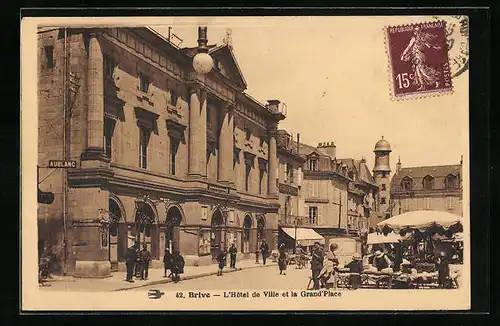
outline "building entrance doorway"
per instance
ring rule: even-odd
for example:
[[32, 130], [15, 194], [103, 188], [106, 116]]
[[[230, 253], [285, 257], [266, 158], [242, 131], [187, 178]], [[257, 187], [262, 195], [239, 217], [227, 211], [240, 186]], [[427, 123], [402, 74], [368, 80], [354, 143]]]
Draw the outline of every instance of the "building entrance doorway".
[[180, 250], [179, 241], [179, 233], [180, 225], [182, 220], [182, 216], [178, 207], [172, 206], [168, 211], [165, 221], [164, 240], [164, 244], [159, 247], [165, 249], [169, 249], [170, 253]]
[[152, 208], [148, 203], [144, 202], [138, 202], [136, 209], [135, 221], [136, 233], [135, 239], [138, 243], [142, 251], [143, 244], [146, 244], [147, 248], [151, 253], [154, 260], [158, 256], [156, 253], [156, 248], [152, 248], [152, 236], [156, 230], [155, 216]]
[[210, 236], [211, 250], [212, 259], [215, 260], [217, 256], [224, 246], [225, 245], [223, 237], [223, 233], [224, 219], [222, 214], [220, 210], [216, 210], [213, 214], [211, 224], [211, 232]]
[[243, 227], [242, 248], [242, 252], [245, 253], [250, 253], [250, 237], [252, 225], [252, 219], [250, 215], [246, 215], [244, 220]]
[[123, 231], [120, 228], [120, 223], [119, 223], [122, 219], [122, 213], [120, 208], [118, 204], [114, 199], [110, 198], [108, 211], [109, 217], [109, 237], [108, 248], [109, 260], [111, 264], [111, 271], [118, 271], [118, 265], [120, 254], [124, 252], [124, 248], [122, 248], [123, 241], [119, 241], [124, 237]]

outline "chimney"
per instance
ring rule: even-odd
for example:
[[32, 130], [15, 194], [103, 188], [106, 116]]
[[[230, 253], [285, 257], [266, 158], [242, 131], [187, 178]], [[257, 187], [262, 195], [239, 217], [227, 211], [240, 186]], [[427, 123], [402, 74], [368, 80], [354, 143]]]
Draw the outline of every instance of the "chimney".
[[464, 164], [463, 163], [463, 155], [461, 155], [460, 165]]
[[331, 142], [329, 142], [319, 143], [318, 148], [320, 148], [324, 149], [324, 152], [333, 159], [336, 158], [336, 146], [333, 141]]
[[207, 43], [208, 43], [207, 36], [207, 27], [205, 26], [203, 27], [198, 27], [198, 52], [202, 53], [203, 52], [208, 52], [208, 48]]
[[279, 113], [279, 104], [282, 103], [278, 100], [267, 100], [268, 104], [267, 106], [269, 110], [273, 113]]
[[297, 133], [297, 155], [300, 155], [300, 150], [299, 152], [300, 144], [300, 133]]
[[400, 157], [398, 157], [398, 163], [396, 165], [396, 174], [397, 174], [399, 175], [401, 168], [402, 165], [400, 161]]

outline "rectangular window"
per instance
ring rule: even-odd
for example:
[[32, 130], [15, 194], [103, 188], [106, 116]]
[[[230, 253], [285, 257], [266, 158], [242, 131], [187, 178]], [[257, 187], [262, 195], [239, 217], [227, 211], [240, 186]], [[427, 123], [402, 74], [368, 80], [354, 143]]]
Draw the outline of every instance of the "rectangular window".
[[[178, 95], [176, 91], [174, 90], [170, 90], [170, 97], [169, 104], [173, 105], [171, 106], [175, 106], [177, 105]], [[207, 110], [207, 116], [208, 114], [208, 108]]]
[[46, 61], [47, 68], [52, 68], [54, 67], [53, 52], [54, 47], [52, 46], [45, 46], [44, 49], [45, 53]]
[[429, 197], [425, 197], [424, 199], [425, 209], [431, 209], [431, 198]]
[[104, 56], [104, 74], [105, 78], [112, 78], [115, 66], [115, 63], [113, 59], [112, 58], [108, 56]]
[[318, 170], [317, 161], [316, 159], [311, 159], [309, 162], [309, 170], [312, 171], [316, 171]]
[[245, 177], [245, 191], [248, 192], [249, 190], [249, 181], [251, 169], [251, 165], [250, 164], [246, 164]]
[[139, 76], [139, 87], [140, 91], [145, 92], [143, 93], [148, 93], [150, 81], [148, 76], [142, 73], [140, 73]]
[[150, 131], [149, 129], [144, 127], [140, 127], [140, 146], [139, 151], [140, 167], [144, 169], [148, 168], [147, 167], [147, 151], [149, 140], [150, 135]]
[[286, 183], [288, 180], [288, 166], [289, 168], [288, 164], [283, 164], [282, 167], [283, 165], [284, 173], [284, 182]]
[[259, 180], [259, 194], [262, 194], [262, 187], [263, 183], [264, 171], [263, 169], [260, 169]]
[[380, 198], [381, 205], [382, 204], [386, 204], [386, 199], [387, 198], [384, 197]]
[[446, 197], [446, 201], [447, 209], [452, 210], [450, 209], [454, 209], [454, 206], [453, 197]]
[[386, 185], [384, 184], [381, 185], [381, 190], [386, 190]]
[[176, 173], [176, 156], [178, 148], [178, 141], [171, 139], [170, 146], [170, 164], [171, 170], [170, 168], [171, 175], [175, 175]]
[[309, 207], [309, 222], [312, 226], [313, 225], [317, 224], [318, 212], [318, 207]]
[[104, 131], [105, 151], [106, 155], [110, 158], [111, 158], [112, 152], [112, 140], [114, 128], [114, 123], [115, 122], [110, 119], [105, 119], [104, 124]]

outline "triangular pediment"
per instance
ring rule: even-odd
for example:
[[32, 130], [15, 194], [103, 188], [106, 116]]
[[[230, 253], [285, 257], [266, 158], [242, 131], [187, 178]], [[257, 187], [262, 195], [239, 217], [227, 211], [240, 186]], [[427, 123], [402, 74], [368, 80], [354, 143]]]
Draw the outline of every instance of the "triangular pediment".
[[214, 69], [229, 80], [231, 82], [237, 86], [242, 89], [246, 89], [247, 85], [240, 68], [237, 62], [233, 52], [227, 44], [224, 44], [219, 46], [214, 47], [209, 50], [209, 54], [211, 55], [214, 60]]

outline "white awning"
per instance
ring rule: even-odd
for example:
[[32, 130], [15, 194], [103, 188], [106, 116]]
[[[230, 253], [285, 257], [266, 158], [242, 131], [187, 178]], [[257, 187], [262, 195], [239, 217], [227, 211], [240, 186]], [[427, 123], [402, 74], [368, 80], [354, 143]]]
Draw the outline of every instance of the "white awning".
[[325, 244], [325, 239], [319, 234], [312, 229], [304, 228], [281, 228], [285, 233], [293, 239], [295, 239], [303, 246], [310, 246], [314, 244], [314, 242], [318, 242], [322, 244]]

